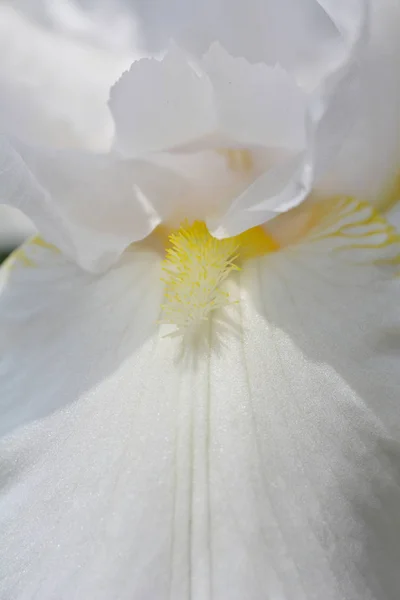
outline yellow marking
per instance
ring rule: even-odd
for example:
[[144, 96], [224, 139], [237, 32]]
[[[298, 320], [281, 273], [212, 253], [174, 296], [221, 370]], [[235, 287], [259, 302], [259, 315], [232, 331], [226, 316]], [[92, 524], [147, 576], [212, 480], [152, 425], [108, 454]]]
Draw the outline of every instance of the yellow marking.
[[[303, 219], [301, 236], [297, 236], [293, 243], [298, 244], [320, 242], [327, 239], [336, 244], [329, 251], [339, 253], [348, 252], [350, 261], [354, 250], [366, 250], [365, 254], [355, 254], [358, 263], [395, 265], [400, 264], [400, 236], [395, 227], [388, 222], [376, 209], [366, 202], [356, 200], [351, 197], [338, 197], [328, 201], [324, 201], [305, 207], [304, 212], [307, 218]], [[368, 250], [373, 250], [372, 255]], [[277, 236], [279, 242], [279, 231]]]
[[235, 149], [223, 148], [216, 151], [227, 159], [228, 166], [232, 170], [238, 172], [248, 172], [252, 170], [254, 166], [253, 157], [251, 151], [244, 149]]
[[[368, 203], [356, 200], [350, 197], [339, 197], [327, 203], [322, 203], [318, 206], [315, 206], [313, 212], [319, 217], [312, 219], [314, 233], [310, 232], [311, 234], [310, 238], [314, 240], [321, 239], [326, 237], [347, 239], [353, 242], [343, 246], [346, 248], [355, 247], [363, 247], [365, 241], [370, 237], [378, 235], [383, 236], [384, 240], [373, 244], [373, 247], [380, 248], [399, 241], [399, 236], [395, 228]], [[356, 232], [360, 227], [365, 229], [362, 232]]]
[[28, 256], [28, 252], [37, 247], [59, 253], [60, 251], [57, 247], [47, 242], [39, 236], [34, 236], [17, 249], [13, 251], [7, 259], [3, 263], [2, 267], [8, 269], [12, 269], [17, 266], [29, 267], [31, 268], [36, 266], [34, 256]]
[[25, 267], [33, 267], [34, 263], [32, 259], [27, 256], [25, 247], [24, 246], [17, 249], [8, 257], [4, 263], [4, 268], [12, 268], [18, 263]]
[[37, 246], [41, 248], [51, 250], [55, 252], [60, 253], [60, 250], [55, 246], [54, 245], [47, 242], [41, 237], [39, 236], [34, 236], [28, 243], [29, 246]]
[[311, 200], [281, 215], [268, 223], [268, 228], [281, 247], [290, 246], [317, 241], [330, 238], [342, 241], [337, 250], [344, 250], [352, 248], [359, 248], [370, 245], [375, 248], [382, 248], [399, 241], [399, 237], [395, 228], [374, 208], [366, 202], [359, 201], [351, 197], [342, 196], [320, 201]]
[[212, 312], [231, 303], [229, 295], [223, 288], [223, 284], [232, 272], [240, 270], [240, 263], [244, 260], [265, 254], [277, 249], [277, 245], [260, 226], [237, 236], [220, 240], [211, 236], [204, 222], [196, 221], [190, 225], [186, 220], [177, 231], [168, 236], [171, 247], [166, 250], [166, 256], [163, 269], [166, 275], [165, 279], [166, 287], [162, 323], [175, 324], [177, 329], [174, 333], [182, 335], [194, 330], [209, 317]]
[[275, 239], [269, 234], [266, 231], [261, 225], [250, 229], [234, 237], [238, 244], [240, 249], [240, 257], [242, 261], [262, 256], [271, 252], [277, 251], [279, 249], [279, 245]]

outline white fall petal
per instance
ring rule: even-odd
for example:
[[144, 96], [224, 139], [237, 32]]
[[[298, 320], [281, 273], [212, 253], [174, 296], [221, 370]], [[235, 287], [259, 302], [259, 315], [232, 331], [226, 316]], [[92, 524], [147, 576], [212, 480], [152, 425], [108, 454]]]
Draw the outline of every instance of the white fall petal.
[[244, 600], [321, 600], [394, 600], [399, 596], [400, 506], [399, 442], [400, 429], [398, 352], [399, 340], [398, 280], [393, 279], [393, 259], [399, 252], [395, 234], [366, 207], [344, 199], [335, 205], [341, 216], [327, 214], [301, 243], [248, 263], [231, 288], [239, 301], [206, 324], [204, 343], [194, 353], [177, 338], [165, 337], [156, 324], [162, 300], [161, 256], [142, 245], [128, 250], [116, 266], [102, 277], [83, 273], [56, 252], [37, 241], [26, 247], [2, 272], [0, 362], [1, 481], [0, 512], [0, 597], [13, 599], [140, 600]]

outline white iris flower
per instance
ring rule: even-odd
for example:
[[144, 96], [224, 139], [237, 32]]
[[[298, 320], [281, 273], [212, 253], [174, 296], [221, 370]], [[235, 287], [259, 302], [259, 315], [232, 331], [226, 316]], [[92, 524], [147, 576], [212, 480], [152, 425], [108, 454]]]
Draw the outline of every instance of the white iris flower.
[[[394, 600], [400, 597], [400, 501], [399, 236], [383, 215], [399, 200], [400, 130], [400, 8], [398, 0], [206, 0], [186, 4], [181, 17], [162, 26], [155, 17], [153, 34], [160, 42], [174, 34], [161, 55], [138, 59], [121, 75], [133, 49], [108, 37], [103, 48], [91, 29], [92, 46], [75, 37], [41, 31], [8, 8], [4, 13], [34, 39], [31, 69], [51, 74], [30, 94], [32, 83], [18, 71], [22, 47], [10, 33], [8, 63], [16, 63], [17, 75], [4, 71], [0, 79], [0, 102], [3, 106], [0, 164], [1, 201], [25, 212], [40, 232], [9, 259], [0, 273], [0, 598], [54, 600]], [[75, 68], [80, 85], [66, 85], [63, 72], [51, 68], [62, 57], [68, 82]], [[145, 33], [151, 38], [152, 19], [145, 13]], [[40, 88], [49, 85], [50, 95], [40, 104]]]

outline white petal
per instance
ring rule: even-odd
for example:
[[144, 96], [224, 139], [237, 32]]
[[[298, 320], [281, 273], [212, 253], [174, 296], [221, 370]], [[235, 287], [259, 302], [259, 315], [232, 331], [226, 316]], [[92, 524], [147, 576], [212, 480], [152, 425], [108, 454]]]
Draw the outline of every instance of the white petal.
[[213, 88], [215, 105], [220, 130], [233, 145], [254, 146], [295, 149], [303, 147], [305, 142], [305, 116], [308, 98], [307, 94], [297, 85], [295, 80], [282, 68], [276, 64], [271, 67], [261, 63], [254, 66], [242, 58], [233, 58], [216, 42], [204, 56], [200, 64], [210, 78]]
[[371, 41], [361, 69], [361, 92], [357, 109], [357, 119], [349, 134], [345, 144], [337, 159], [330, 170], [327, 177], [320, 185], [320, 191], [325, 194], [340, 193], [352, 194], [370, 201], [382, 208], [386, 208], [386, 197], [400, 168], [400, 4], [395, 0], [379, 0], [371, 3], [370, 25], [371, 33]]
[[305, 141], [305, 118], [308, 96], [285, 71], [277, 66], [272, 67], [262, 64], [252, 65], [243, 59], [232, 57], [216, 42], [203, 58], [196, 63], [184, 52], [174, 45], [162, 60], [146, 59], [134, 63], [129, 72], [125, 73], [112, 89], [110, 105], [116, 125], [117, 147], [129, 156], [138, 156], [151, 152], [158, 152], [176, 148], [219, 148], [225, 146], [256, 146], [295, 149], [303, 148]]
[[220, 221], [209, 221], [209, 226], [216, 238], [235, 235], [251, 227], [264, 223], [279, 214], [299, 205], [311, 191], [314, 185], [323, 175], [342, 146], [350, 127], [354, 121], [359, 101], [358, 70], [358, 61], [364, 50], [367, 39], [366, 34], [366, 4], [361, 0], [357, 0], [347, 3], [342, 0], [334, 4], [329, 0], [320, 1], [343, 37], [343, 44], [347, 49], [346, 58], [341, 62], [339, 67], [327, 71], [325, 79], [314, 91], [308, 104], [306, 119], [307, 133], [307, 142], [304, 151], [291, 156], [285, 162], [273, 167], [258, 179], [235, 200]]
[[221, 218], [211, 214], [206, 222], [215, 237], [236, 235], [300, 204], [325, 172], [341, 147], [355, 116], [359, 100], [357, 63], [366, 43], [366, 6], [362, 0], [353, 0], [347, 4], [324, 1], [324, 9], [340, 34], [345, 52], [341, 62], [329, 65], [321, 82], [311, 94], [307, 94], [279, 68], [250, 64], [243, 60], [230, 58], [217, 43], [204, 58], [196, 62], [174, 45], [162, 60], [143, 60], [135, 63], [112, 89], [110, 105], [116, 123], [117, 148], [130, 157], [170, 150], [194, 150], [233, 146], [257, 146], [286, 150], [285, 159], [273, 163], [270, 169], [234, 199]]
[[250, 0], [244, 4], [241, 0], [192, 0], [186, 3], [179, 0], [160, 1], [154, 0], [149, 6], [145, 5], [138, 7], [143, 21], [145, 33], [155, 44], [157, 35], [160, 49], [172, 36], [181, 45], [199, 56], [203, 54], [213, 42], [219, 41], [232, 56], [242, 56], [252, 62], [261, 62], [273, 66], [278, 63], [291, 72], [314, 82], [325, 73], [327, 66], [331, 67], [343, 58], [344, 50], [340, 33], [336, 26], [337, 14], [358, 10], [358, 2], [320, 2], [316, 0]]
[[158, 152], [199, 140], [214, 133], [216, 125], [213, 107], [213, 90], [206, 73], [202, 72], [199, 66], [190, 60], [190, 57], [176, 46], [172, 46], [163, 59], [143, 59], [132, 64], [130, 68], [112, 88], [110, 98], [110, 107], [115, 123], [118, 149], [130, 156], [141, 156], [150, 152]]
[[[51, 31], [48, 26], [52, 7], [55, 13], [61, 4], [48, 3], [49, 10], [43, 14], [44, 23], [36, 24], [31, 14], [25, 15], [21, 7], [12, 7], [9, 2], [0, 5], [0, 53], [2, 57], [0, 67], [0, 124], [26, 139], [63, 146], [83, 147], [103, 151], [109, 149], [114, 129], [107, 105], [110, 87], [132, 60], [132, 54], [125, 49], [105, 49], [80, 39], [76, 31], [71, 31], [65, 21], [63, 31]], [[38, 7], [35, 0], [30, 7], [34, 17]]]
[[142, 161], [124, 161], [113, 155], [97, 155], [74, 151], [56, 151], [28, 146], [17, 140], [13, 140], [13, 146], [5, 136], [0, 136], [0, 183], [3, 194], [1, 200], [19, 209], [32, 219], [38, 230], [52, 243], [87, 270], [98, 271], [108, 268], [130, 243], [144, 238], [160, 223], [171, 202], [184, 193], [181, 179], [165, 169]]
[[[340, 218], [327, 214], [307, 242], [249, 264], [238, 283], [241, 300], [210, 325], [211, 350], [202, 346], [194, 356], [178, 339], [160, 338], [153, 325], [160, 302], [159, 258], [146, 253], [127, 253], [119, 265], [102, 278], [84, 275], [51, 251], [26, 249], [31, 266], [24, 269], [18, 261], [10, 271], [0, 299], [2, 358], [0, 374], [2, 441], [0, 521], [0, 595], [5, 598], [129, 600], [144, 599], [259, 600], [270, 597], [285, 600], [344, 600], [393, 600], [400, 589], [399, 453], [398, 282], [391, 281], [391, 273], [373, 263], [387, 255], [391, 244], [379, 243], [373, 232], [377, 224], [368, 209], [343, 201]], [[371, 253], [363, 265], [354, 266], [351, 245], [362, 245], [358, 229], [364, 227]], [[348, 251], [335, 251], [337, 239], [344, 236]]]

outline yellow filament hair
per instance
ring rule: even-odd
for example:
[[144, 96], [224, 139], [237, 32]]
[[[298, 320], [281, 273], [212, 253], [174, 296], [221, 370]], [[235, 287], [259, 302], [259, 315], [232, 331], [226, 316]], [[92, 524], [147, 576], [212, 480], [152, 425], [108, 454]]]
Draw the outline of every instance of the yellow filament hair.
[[204, 222], [196, 221], [190, 225], [185, 221], [177, 232], [172, 233], [169, 237], [171, 247], [167, 249], [164, 267], [166, 288], [165, 297], [166, 301], [163, 305], [163, 317], [161, 322], [177, 325], [176, 334], [184, 334], [197, 328], [199, 324], [208, 319], [210, 313], [231, 303], [229, 295], [223, 288], [223, 283], [232, 272], [240, 270], [240, 260], [262, 255], [276, 249], [276, 245], [260, 226], [237, 236], [220, 240], [211, 236]]

